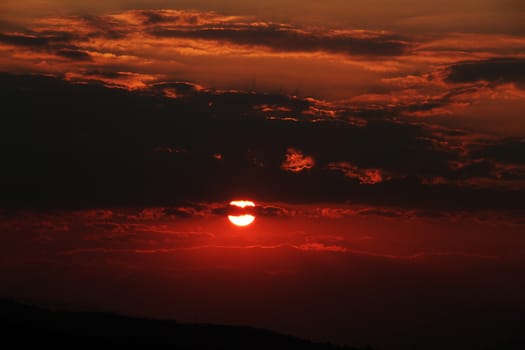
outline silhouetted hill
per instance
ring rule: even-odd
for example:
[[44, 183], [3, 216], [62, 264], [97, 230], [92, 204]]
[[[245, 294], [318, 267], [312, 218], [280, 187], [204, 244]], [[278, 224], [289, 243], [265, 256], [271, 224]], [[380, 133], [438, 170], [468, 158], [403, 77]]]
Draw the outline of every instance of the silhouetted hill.
[[315, 343], [265, 330], [246, 327], [227, 326], [198, 324], [182, 324], [175, 321], [132, 318], [105, 313], [85, 312], [56, 312], [41, 308], [9, 301], [0, 301], [0, 327], [2, 335], [2, 343], [13, 342], [17, 347], [29, 345], [48, 346], [67, 346], [73, 349], [105, 345], [138, 345], [148, 347], [166, 345], [187, 349], [308, 349], [317, 350], [354, 349], [349, 347], [340, 347], [329, 344]]

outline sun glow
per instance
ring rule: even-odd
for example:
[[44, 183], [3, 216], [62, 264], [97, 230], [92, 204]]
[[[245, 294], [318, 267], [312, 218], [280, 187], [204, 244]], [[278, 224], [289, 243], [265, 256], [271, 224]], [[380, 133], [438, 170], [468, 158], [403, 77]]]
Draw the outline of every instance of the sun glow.
[[[233, 224], [240, 227], [244, 227], [249, 225], [253, 223], [255, 219], [255, 216], [250, 214], [242, 214], [240, 215], [228, 215], [229, 221]], [[251, 201], [239, 200], [229, 202], [231, 206], [244, 209], [248, 207], [249, 208], [255, 208], [255, 203]]]
[[235, 206], [241, 208], [251, 207], [255, 207], [255, 203], [252, 201], [240, 200], [230, 201], [230, 205]]
[[255, 218], [253, 215], [245, 215], [235, 216], [229, 215], [228, 218], [232, 224], [242, 227], [247, 226], [254, 222]]

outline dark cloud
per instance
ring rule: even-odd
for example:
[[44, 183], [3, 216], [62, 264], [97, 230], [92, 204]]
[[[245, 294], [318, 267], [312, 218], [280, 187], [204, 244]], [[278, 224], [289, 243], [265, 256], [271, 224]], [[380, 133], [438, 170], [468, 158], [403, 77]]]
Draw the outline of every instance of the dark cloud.
[[117, 79], [122, 78], [124, 74], [121, 72], [112, 71], [98, 70], [88, 70], [83, 73], [84, 76], [98, 78], [96, 77], [112, 79]]
[[17, 46], [26, 47], [35, 52], [44, 52], [53, 54], [57, 56], [69, 59], [75, 61], [91, 61], [92, 59], [91, 55], [87, 52], [71, 44], [75, 37], [69, 33], [52, 31], [54, 32], [17, 34], [10, 34], [0, 33], [0, 43]]
[[94, 37], [102, 37], [110, 39], [120, 39], [125, 37], [129, 33], [130, 29], [123, 25], [120, 21], [115, 19], [110, 16], [83, 15], [77, 17], [86, 27], [89, 31], [85, 38]]
[[138, 14], [143, 17], [143, 24], [148, 25], [153, 25], [161, 23], [173, 23], [171, 24], [179, 23], [193, 25], [197, 24], [199, 21], [199, 16], [203, 14], [188, 12], [181, 11], [159, 10], [143, 10], [141, 11], [137, 11]]
[[401, 211], [397, 211], [392, 209], [376, 208], [367, 208], [369, 209], [360, 210], [356, 213], [359, 215], [371, 216], [377, 216], [391, 218], [401, 217], [407, 214]]
[[[251, 207], [241, 208], [227, 204], [227, 202], [211, 203], [206, 203], [185, 203], [184, 205], [161, 208], [147, 209], [155, 211], [155, 219], [180, 218], [186, 218], [203, 217], [213, 215], [219, 216], [234, 215], [251, 214], [259, 216], [277, 217], [294, 216], [297, 212], [292, 209], [270, 205], [257, 203], [255, 207]], [[138, 215], [133, 216], [144, 219], [144, 216]]]
[[521, 85], [525, 83], [525, 59], [517, 58], [497, 58], [483, 61], [464, 62], [452, 65], [448, 76], [446, 80], [452, 83], [466, 83], [479, 81], [483, 80], [495, 83], [514, 83]]
[[[421, 178], [443, 177], [450, 180], [492, 176], [493, 169], [473, 163], [460, 177], [450, 163], [464, 161], [459, 151], [452, 147], [438, 146], [439, 140], [432, 130], [420, 125], [384, 120], [370, 120], [364, 126], [346, 122], [344, 111], [319, 123], [303, 118], [303, 114], [318, 102], [285, 96], [250, 93], [205, 91], [182, 98], [167, 98], [151, 90], [131, 91], [106, 88], [99, 84], [70, 84], [57, 79], [35, 76], [16, 76], [3, 74], [0, 94], [5, 97], [4, 110], [16, 113], [4, 113], [0, 153], [3, 160], [1, 200], [3, 206], [107, 207], [112, 206], [170, 206], [189, 201], [214, 201], [226, 203], [233, 198], [249, 197], [262, 201], [314, 202], [349, 201], [387, 206], [419, 207], [429, 209], [517, 208], [521, 206], [522, 191], [501, 191], [495, 188], [476, 189], [458, 185], [451, 180], [435, 184], [422, 183]], [[315, 166], [307, 171], [295, 173], [281, 169], [287, 151], [292, 147], [315, 159]], [[268, 119], [266, 114], [256, 106], [287, 106], [298, 121]], [[346, 173], [329, 167], [332, 163], [349, 165], [358, 178], [348, 177]], [[369, 186], [358, 179], [370, 173], [381, 174], [381, 180]], [[194, 215], [194, 211], [175, 211], [174, 216]], [[184, 152], [154, 151], [158, 149], [169, 150], [185, 149]], [[265, 214], [279, 215], [280, 211], [269, 210]], [[222, 154], [219, 162], [213, 154]]]
[[516, 164], [525, 165], [525, 139], [517, 138], [512, 138], [490, 143], [473, 152], [473, 156], [477, 157], [493, 159], [496, 161], [509, 164]]
[[198, 90], [196, 84], [194, 84], [187, 82], [175, 82], [173, 83], [161, 83], [153, 84], [152, 87], [154, 89], [174, 89], [181, 92], [193, 92], [197, 90]]
[[171, 18], [170, 17], [158, 12], [159, 11], [143, 11], [142, 14], [145, 18], [144, 22], [143, 23], [147, 25], [152, 24], [163, 23], [171, 20]]
[[158, 83], [152, 84], [150, 88], [155, 91], [160, 92], [169, 97], [173, 97], [174, 98], [188, 96], [199, 92], [204, 89], [196, 84], [188, 82], [171, 82], [167, 83]]
[[295, 211], [280, 207], [264, 205], [265, 206], [261, 206], [257, 207], [257, 215], [265, 216], [278, 217], [291, 216], [295, 215]]
[[363, 38], [351, 33], [344, 34], [326, 33], [316, 33], [293, 29], [274, 26], [259, 28], [246, 27], [232, 28], [209, 28], [193, 30], [169, 29], [160, 28], [151, 30], [150, 34], [161, 37], [184, 38], [223, 41], [239, 45], [264, 46], [276, 51], [289, 52], [315, 52], [320, 51], [343, 54], [358, 55], [393, 56], [403, 54], [408, 48], [408, 44], [395, 36], [387, 35], [382, 35]]
[[491, 174], [494, 169], [494, 163], [483, 159], [477, 159], [473, 161], [469, 161], [462, 163], [460, 162], [452, 164], [452, 170], [449, 178], [456, 179], [461, 179], [476, 178], [486, 176], [489, 174]]
[[92, 58], [90, 54], [84, 51], [79, 50], [63, 49], [56, 52], [56, 55], [70, 59], [76, 61], [88, 61], [92, 60]]
[[19, 46], [40, 47], [44, 47], [50, 44], [51, 40], [47, 37], [37, 36], [18, 34], [8, 34], [0, 33], [0, 42], [11, 45]]
[[397, 56], [406, 53], [412, 44], [400, 36], [385, 32], [356, 30], [342, 31], [300, 28], [287, 25], [262, 22], [251, 22], [239, 17], [223, 18], [214, 13], [186, 11], [145, 10], [120, 13], [124, 17], [84, 15], [60, 18], [83, 29], [75, 32], [74, 28], [65, 27], [53, 18], [49, 24], [41, 26], [36, 33], [26, 30], [28, 34], [1, 34], [0, 41], [15, 45], [34, 46], [45, 46], [58, 41], [70, 41], [74, 39], [80, 42], [84, 42], [92, 38], [103, 38], [111, 40], [123, 39], [132, 33], [143, 33], [163, 38], [178, 38], [216, 41], [239, 45], [264, 47], [277, 52], [322, 52], [361, 56]]

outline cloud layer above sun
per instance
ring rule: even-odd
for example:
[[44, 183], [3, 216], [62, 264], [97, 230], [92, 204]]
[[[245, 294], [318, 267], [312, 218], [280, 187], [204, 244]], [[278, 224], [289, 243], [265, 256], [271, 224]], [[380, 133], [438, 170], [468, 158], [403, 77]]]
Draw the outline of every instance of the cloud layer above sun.
[[0, 23], [0, 61], [5, 70], [12, 72], [50, 74], [74, 81], [99, 81], [109, 86], [136, 89], [171, 87], [172, 97], [180, 96], [186, 87], [268, 92], [321, 98], [356, 108], [356, 114], [363, 111], [408, 117], [435, 118], [448, 125], [519, 137], [524, 133], [522, 117], [525, 108], [524, 77], [519, 74], [525, 65], [524, 37], [517, 33], [449, 32], [416, 35], [401, 31], [345, 26], [334, 27], [309, 24], [293, 24], [268, 20], [248, 15], [226, 15], [215, 12], [192, 10], [129, 10], [106, 14], [72, 15], [40, 17], [18, 24]]
[[522, 156], [525, 144], [522, 138], [503, 138], [441, 126], [425, 119], [404, 120], [380, 111], [312, 99], [273, 94], [205, 89], [190, 83], [164, 83], [130, 91], [107, 87], [95, 80], [69, 82], [50, 77], [2, 74], [1, 78], [6, 110], [15, 111], [5, 115], [2, 154], [4, 162], [2, 203], [9, 206], [31, 206], [82, 207], [122, 205], [131, 206], [174, 204], [181, 201], [225, 201], [244, 196], [270, 201], [358, 203], [417, 209], [519, 211], [525, 187], [525, 161]]
[[[4, 202], [37, 205], [160, 205], [189, 200], [226, 200], [236, 195], [248, 194], [272, 201], [279, 199], [311, 203], [317, 201], [362, 203], [408, 208], [517, 210], [525, 187], [524, 149], [525, 75], [524, 35], [514, 30], [497, 30], [493, 23], [485, 23], [485, 32], [466, 25], [463, 31], [432, 29], [431, 19], [415, 18], [402, 3], [384, 25], [373, 22], [368, 27], [340, 22], [316, 21], [286, 21], [270, 15], [257, 15], [251, 10], [198, 6], [193, 9], [130, 9], [117, 2], [112, 9], [99, 8], [88, 11], [65, 7], [63, 13], [15, 16], [16, 6], [10, 2], [2, 5], [10, 10], [0, 24], [0, 62], [7, 73], [1, 76], [9, 110], [17, 110], [17, 118], [7, 118], [4, 148], [24, 150], [25, 162], [6, 153], [8, 187]], [[483, 19], [482, 12], [491, 10], [503, 17], [507, 11], [486, 0], [471, 14]], [[423, 21], [417, 34], [395, 20]], [[455, 11], [440, 12], [443, 20], [452, 21]], [[463, 0], [456, 8], [471, 8], [475, 3]], [[421, 8], [426, 13], [435, 5], [422, 1]], [[509, 1], [517, 15], [524, 9]], [[235, 183], [235, 189], [220, 185], [227, 181]], [[23, 128], [36, 122], [39, 128]]]

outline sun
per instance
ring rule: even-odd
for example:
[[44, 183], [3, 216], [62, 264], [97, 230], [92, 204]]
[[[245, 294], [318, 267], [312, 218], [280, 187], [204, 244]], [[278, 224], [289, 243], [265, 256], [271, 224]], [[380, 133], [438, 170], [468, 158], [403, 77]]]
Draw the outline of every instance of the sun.
[[[228, 215], [229, 221], [233, 224], [240, 227], [245, 227], [253, 223], [255, 219], [255, 216], [250, 214], [244, 214], [240, 213], [240, 215]], [[255, 203], [251, 201], [243, 200], [235, 200], [230, 202], [230, 206], [242, 209], [251, 208], [255, 208]]]
[[253, 215], [248, 215], [232, 216], [231, 214], [228, 218], [232, 224], [236, 225], [237, 226], [244, 227], [249, 225], [254, 222], [255, 218]]

